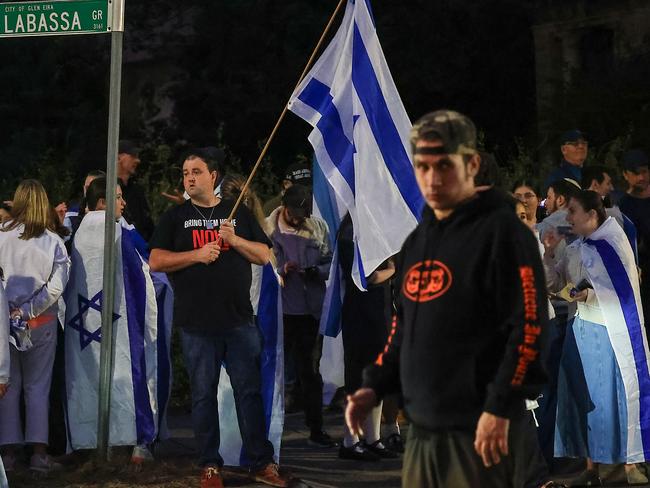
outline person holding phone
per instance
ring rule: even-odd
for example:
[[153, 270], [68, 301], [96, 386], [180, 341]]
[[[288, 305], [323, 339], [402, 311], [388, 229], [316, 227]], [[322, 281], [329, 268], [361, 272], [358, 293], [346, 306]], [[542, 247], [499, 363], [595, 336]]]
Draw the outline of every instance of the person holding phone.
[[277, 262], [277, 272], [283, 278], [282, 298], [284, 325], [285, 353], [292, 356], [301, 385], [306, 422], [310, 430], [309, 444], [319, 447], [336, 447], [337, 445], [323, 429], [322, 404], [322, 380], [319, 370], [319, 366], [322, 349], [322, 338], [319, 332], [319, 324], [325, 293], [325, 282], [328, 277], [332, 256], [326, 222], [311, 215], [312, 194], [307, 187], [297, 184], [288, 188], [283, 196], [282, 203], [266, 220]]
[[554, 254], [560, 240], [558, 233], [549, 232], [544, 239], [545, 252], [544, 261], [549, 291], [557, 292], [566, 288], [571, 298], [578, 303], [572, 326], [567, 329], [558, 378], [558, 400], [554, 456], [559, 457], [579, 457], [587, 459], [587, 469], [571, 486], [599, 486], [598, 464], [624, 463], [628, 484], [643, 484], [649, 481], [635, 464], [647, 460], [641, 441], [650, 431], [642, 420], [645, 405], [650, 401], [650, 377], [648, 373], [649, 358], [640, 299], [639, 278], [632, 250], [626, 235], [614, 218], [607, 216], [601, 197], [596, 192], [585, 190], [571, 197], [567, 207], [567, 219], [578, 238], [567, 246], [562, 260], [554, 261]]

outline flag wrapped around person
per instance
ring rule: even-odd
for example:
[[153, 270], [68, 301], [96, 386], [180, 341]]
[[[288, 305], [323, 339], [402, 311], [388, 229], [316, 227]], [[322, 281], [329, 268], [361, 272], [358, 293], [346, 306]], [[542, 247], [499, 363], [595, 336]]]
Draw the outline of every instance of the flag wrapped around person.
[[644, 324], [643, 310], [641, 304], [639, 280], [633, 251], [625, 234], [613, 218], [609, 218], [601, 227], [582, 243], [581, 250], [582, 260], [596, 295], [603, 319], [621, 375], [625, 391], [627, 420], [627, 441], [626, 450], [628, 463], [636, 463], [650, 460], [650, 373], [648, 364], [650, 356]]
[[322, 172], [334, 192], [340, 209], [350, 212], [354, 227], [354, 238], [356, 249], [352, 274], [355, 283], [361, 290], [366, 288], [365, 278], [389, 257], [397, 253], [406, 237], [415, 227], [420, 216], [423, 202], [413, 174], [409, 145], [410, 122], [393, 81], [378, 39], [368, 0], [349, 0], [341, 26], [325, 51], [291, 96], [288, 108], [314, 127], [309, 137]]
[[[160, 405], [159, 382], [159, 305], [156, 300], [156, 290], [146, 262], [138, 252], [127, 229], [116, 223], [116, 238], [117, 250], [115, 288], [115, 309], [113, 316], [115, 354], [111, 393], [109, 439], [109, 445], [148, 445], [158, 437]], [[102, 339], [101, 328], [101, 315], [103, 291], [102, 275], [104, 255], [104, 233], [105, 211], [91, 211], [84, 217], [75, 236], [71, 252], [72, 272], [65, 296], [66, 303], [65, 328], [67, 420], [69, 446], [72, 450], [97, 447], [98, 404], [100, 349]], [[167, 366], [162, 379], [169, 379], [170, 370]], [[168, 346], [169, 330], [164, 330], [165, 342]]]
[[[253, 264], [253, 280], [259, 280], [259, 286], [253, 286], [251, 299], [257, 323], [263, 337], [263, 347], [260, 360], [262, 386], [261, 391], [268, 439], [273, 444], [275, 462], [279, 462], [279, 458], [284, 421], [284, 380], [282, 302], [280, 290], [279, 277], [270, 263], [262, 267]], [[235, 466], [250, 466], [244, 450], [240, 432], [232, 387], [226, 368], [221, 367], [218, 394], [220, 437], [220, 453], [226, 465]]]

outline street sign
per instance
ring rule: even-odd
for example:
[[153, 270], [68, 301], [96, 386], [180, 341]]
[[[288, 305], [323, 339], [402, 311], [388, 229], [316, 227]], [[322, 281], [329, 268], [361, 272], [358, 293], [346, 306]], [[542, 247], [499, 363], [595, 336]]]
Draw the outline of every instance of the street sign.
[[0, 37], [46, 36], [59, 35], [104, 33], [111, 32], [112, 28], [113, 7], [112, 2], [121, 0], [53, 0], [45, 1], [0, 3]]

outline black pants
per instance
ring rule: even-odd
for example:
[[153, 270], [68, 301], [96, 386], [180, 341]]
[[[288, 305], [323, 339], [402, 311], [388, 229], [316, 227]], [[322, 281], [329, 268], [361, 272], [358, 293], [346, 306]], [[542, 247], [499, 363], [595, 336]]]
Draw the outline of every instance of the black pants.
[[532, 415], [527, 412], [517, 420], [511, 421], [509, 432], [509, 455], [502, 458], [500, 463], [487, 469], [473, 447], [475, 435], [473, 430], [428, 431], [411, 424], [403, 465], [402, 487], [407, 488], [527, 488], [538, 487], [548, 480], [548, 470], [544, 459], [539, 448]]
[[286, 354], [292, 356], [296, 370], [301, 386], [306, 423], [313, 433], [322, 430], [323, 421], [322, 414], [322, 395], [323, 385], [319, 367], [322, 350], [322, 338], [319, 333], [319, 321], [310, 315], [284, 315], [284, 341]]

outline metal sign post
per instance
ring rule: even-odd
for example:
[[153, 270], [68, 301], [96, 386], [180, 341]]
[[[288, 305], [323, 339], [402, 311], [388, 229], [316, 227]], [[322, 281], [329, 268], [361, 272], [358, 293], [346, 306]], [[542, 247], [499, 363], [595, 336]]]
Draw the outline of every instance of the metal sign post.
[[111, 34], [111, 52], [107, 162], [107, 176], [104, 254], [102, 312], [102, 336], [100, 354], [100, 377], [98, 405], [98, 434], [97, 439], [99, 459], [109, 460], [109, 437], [111, 390], [114, 367], [114, 351], [113, 320], [115, 288], [115, 264], [117, 251], [115, 238], [116, 218], [116, 193], [118, 146], [119, 137], [123, 42], [124, 20], [124, 0], [108, 2], [112, 8], [113, 30]]
[[111, 33], [111, 55], [107, 163], [106, 213], [104, 253], [101, 339], [97, 444], [99, 457], [108, 461], [109, 428], [111, 389], [114, 365], [114, 345], [113, 324], [116, 249], [115, 234], [115, 221], [117, 165], [120, 114], [121, 80], [124, 22], [124, 0], [53, 0], [45, 1], [0, 3], [0, 37], [26, 37], [59, 35]]

